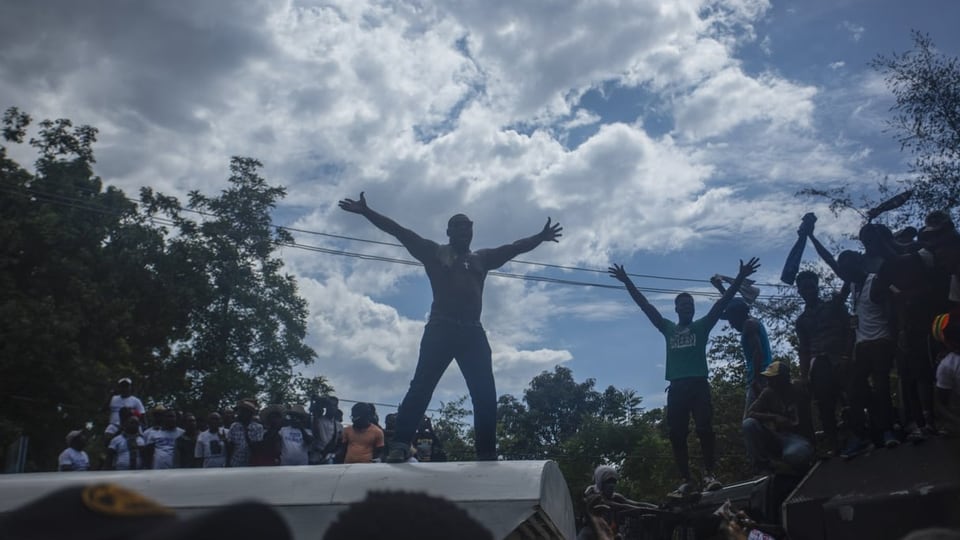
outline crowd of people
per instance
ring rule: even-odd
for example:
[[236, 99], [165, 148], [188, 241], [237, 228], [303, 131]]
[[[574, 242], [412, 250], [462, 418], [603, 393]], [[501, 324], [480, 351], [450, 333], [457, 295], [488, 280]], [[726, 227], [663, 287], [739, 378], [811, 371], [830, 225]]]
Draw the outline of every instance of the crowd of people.
[[[339, 463], [373, 463], [383, 460], [385, 446], [393, 438], [396, 413], [388, 414], [383, 428], [375, 407], [372, 403], [355, 403], [351, 409], [351, 425], [343, 426], [343, 413], [335, 396], [318, 396], [312, 399], [308, 409], [299, 404], [270, 404], [262, 407], [252, 398], [240, 400], [235, 407], [209, 413], [205, 418], [159, 405], [147, 411], [140, 400], [132, 394], [132, 379], [125, 377], [118, 381], [116, 393], [110, 397], [104, 408], [109, 411], [107, 427], [103, 431], [103, 447], [99, 468], [109, 470], [240, 467], [286, 465], [317, 465]], [[407, 460], [411, 462], [444, 461], [445, 455], [441, 441], [434, 432], [430, 418], [424, 415], [415, 433]], [[87, 449], [89, 434], [83, 430], [72, 430], [66, 437], [67, 448], [59, 455], [59, 471], [91, 470], [92, 465]]]
[[834, 257], [814, 235], [815, 216], [808, 213], [798, 231], [799, 239], [787, 265], [797, 267], [808, 239], [826, 265], [843, 284], [839, 291], [827, 294], [821, 291], [819, 275], [811, 270], [791, 274], [785, 269], [784, 280], [794, 284], [805, 305], [796, 322], [797, 364], [774, 360], [765, 326], [749, 312], [756, 292], [735, 298], [759, 266], [756, 258], [741, 264], [737, 277], [711, 280], [723, 295], [703, 318], [694, 320], [694, 299], [683, 292], [675, 298], [676, 323], [665, 319], [632, 282], [623, 266], [614, 264], [609, 270], [610, 276], [624, 283], [629, 294], [666, 340], [667, 418], [669, 436], [682, 484], [670, 496], [683, 499], [694, 491], [688, 461], [687, 440], [689, 419], [692, 415], [705, 461], [701, 485], [707, 491], [722, 487], [714, 474], [715, 448], [706, 354], [709, 332], [723, 318], [740, 334], [745, 368], [746, 398], [742, 429], [746, 453], [756, 473], [800, 473], [817, 457], [812, 415], [815, 408], [822, 431], [823, 455], [849, 459], [880, 446], [892, 449], [905, 442], [919, 443], [928, 438], [960, 430], [960, 235], [948, 212], [930, 212], [922, 228], [909, 227], [896, 233], [881, 224], [867, 223], [858, 233], [864, 252], [846, 250]]

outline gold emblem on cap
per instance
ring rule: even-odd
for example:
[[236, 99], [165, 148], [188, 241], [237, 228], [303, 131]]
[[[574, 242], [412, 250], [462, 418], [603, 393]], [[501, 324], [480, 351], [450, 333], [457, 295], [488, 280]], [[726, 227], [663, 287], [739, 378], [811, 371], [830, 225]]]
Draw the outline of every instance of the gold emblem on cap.
[[81, 496], [84, 505], [91, 510], [98, 513], [116, 516], [162, 516], [175, 514], [172, 510], [138, 493], [115, 484], [96, 484], [83, 489]]

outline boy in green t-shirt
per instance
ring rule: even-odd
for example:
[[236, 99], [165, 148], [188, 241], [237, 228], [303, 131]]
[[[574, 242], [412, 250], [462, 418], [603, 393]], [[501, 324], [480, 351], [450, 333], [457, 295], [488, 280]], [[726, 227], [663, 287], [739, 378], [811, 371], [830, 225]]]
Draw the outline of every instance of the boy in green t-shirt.
[[695, 306], [693, 298], [689, 293], [680, 293], [675, 300], [675, 309], [678, 316], [678, 323], [666, 320], [635, 286], [622, 266], [615, 264], [608, 269], [611, 276], [624, 284], [633, 299], [657, 329], [664, 335], [666, 343], [666, 378], [670, 383], [667, 394], [667, 420], [672, 448], [682, 481], [681, 485], [669, 496], [683, 499], [692, 492], [690, 476], [687, 440], [689, 417], [693, 416], [704, 459], [705, 467], [703, 480], [704, 488], [711, 491], [721, 488], [713, 473], [715, 463], [714, 434], [712, 427], [712, 409], [706, 355], [706, 349], [710, 331], [717, 323], [727, 304], [738, 291], [744, 280], [759, 268], [758, 259], [752, 258], [746, 263], [740, 262], [740, 270], [730, 287], [703, 318], [694, 321]]

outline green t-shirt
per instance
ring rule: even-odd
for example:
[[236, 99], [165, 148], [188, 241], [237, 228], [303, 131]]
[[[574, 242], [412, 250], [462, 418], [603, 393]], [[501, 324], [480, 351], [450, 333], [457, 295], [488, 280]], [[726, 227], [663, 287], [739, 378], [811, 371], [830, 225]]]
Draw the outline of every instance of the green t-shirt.
[[692, 377], [708, 377], [706, 351], [709, 335], [711, 329], [703, 318], [694, 321], [687, 326], [681, 327], [672, 321], [664, 320], [660, 331], [664, 335], [667, 347], [666, 360], [666, 380], [671, 381], [678, 379]]

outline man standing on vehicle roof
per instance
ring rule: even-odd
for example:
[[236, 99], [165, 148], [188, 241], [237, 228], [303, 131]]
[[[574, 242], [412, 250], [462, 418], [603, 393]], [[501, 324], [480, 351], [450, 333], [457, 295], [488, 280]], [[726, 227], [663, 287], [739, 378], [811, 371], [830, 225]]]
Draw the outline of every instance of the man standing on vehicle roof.
[[456, 214], [448, 220], [447, 231], [450, 244], [440, 245], [424, 238], [369, 208], [362, 192], [359, 200], [345, 199], [338, 202], [341, 209], [364, 216], [379, 229], [396, 237], [411, 254], [424, 265], [433, 293], [430, 316], [422, 337], [417, 367], [408, 392], [400, 405], [395, 438], [391, 443], [386, 461], [392, 463], [405, 462], [410, 456], [411, 442], [438, 382], [451, 361], [455, 358], [467, 384], [473, 404], [476, 439], [475, 445], [478, 460], [496, 460], [496, 393], [492, 367], [491, 349], [480, 321], [483, 287], [487, 273], [500, 267], [518, 255], [528, 252], [547, 241], [557, 242], [563, 228], [549, 219], [541, 231], [534, 235], [493, 249], [469, 250], [473, 235], [472, 221], [465, 214]]
[[671, 382], [667, 392], [667, 420], [674, 457], [682, 480], [681, 485], [668, 495], [675, 498], [684, 498], [692, 493], [687, 442], [689, 417], [693, 415], [705, 465], [703, 485], [708, 492], [723, 487], [713, 474], [715, 463], [715, 437], [712, 427], [712, 408], [706, 356], [706, 348], [710, 332], [746, 278], [759, 268], [758, 259], [752, 258], [746, 263], [740, 262], [740, 269], [734, 281], [705, 317], [694, 321], [695, 306], [693, 298], [688, 292], [680, 293], [675, 299], [675, 309], [678, 315], [678, 323], [666, 320], [636, 287], [622, 266], [615, 264], [608, 269], [610, 275], [624, 284], [633, 299], [657, 329], [664, 335], [666, 342], [666, 379]]

